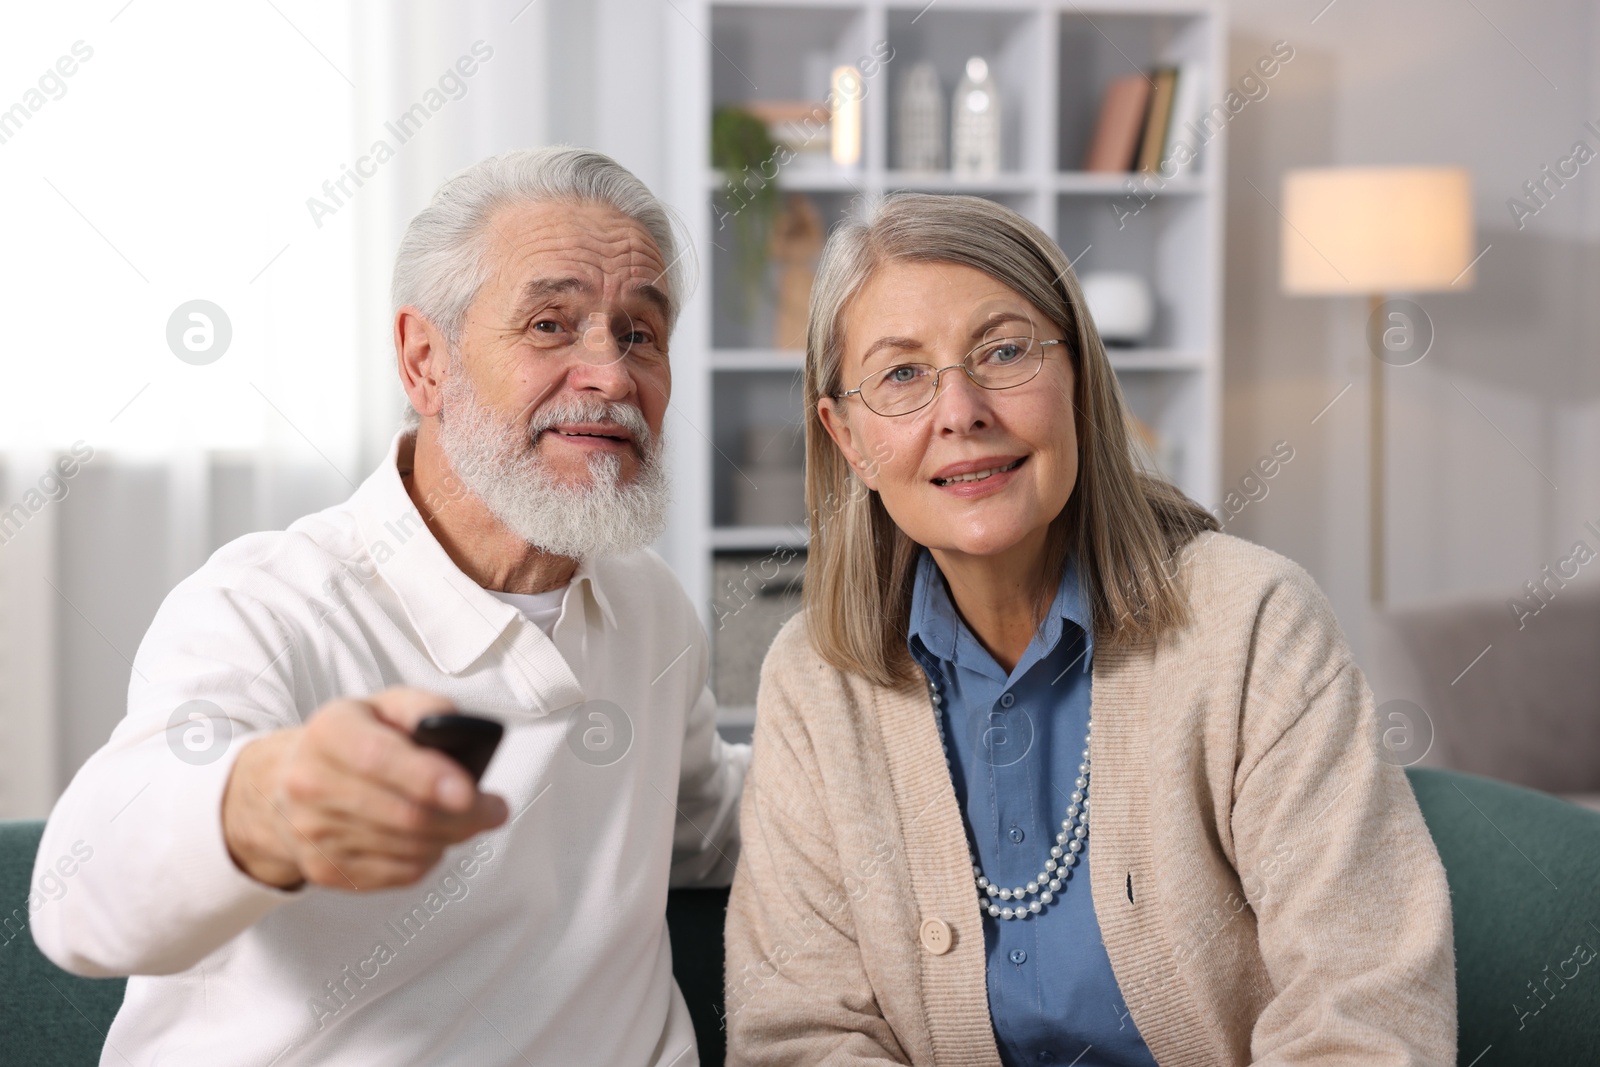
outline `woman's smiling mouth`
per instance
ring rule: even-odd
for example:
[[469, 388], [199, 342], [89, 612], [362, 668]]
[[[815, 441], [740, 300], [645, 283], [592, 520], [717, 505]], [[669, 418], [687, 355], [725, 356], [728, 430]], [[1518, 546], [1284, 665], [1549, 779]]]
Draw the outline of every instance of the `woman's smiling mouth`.
[[1025, 455], [1010, 460], [992, 461], [978, 461], [989, 464], [980, 469], [961, 471], [960, 467], [970, 467], [972, 464], [958, 464], [946, 469], [954, 472], [941, 477], [937, 476], [932, 479], [934, 484], [942, 487], [975, 483], [988, 480], [998, 475], [1005, 474], [1015, 470], [1027, 459]]

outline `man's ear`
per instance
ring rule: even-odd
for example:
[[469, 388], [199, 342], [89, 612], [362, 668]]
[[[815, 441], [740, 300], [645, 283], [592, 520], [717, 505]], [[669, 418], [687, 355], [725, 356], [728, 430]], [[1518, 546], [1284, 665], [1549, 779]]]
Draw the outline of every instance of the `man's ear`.
[[844, 401], [829, 397], [820, 397], [817, 403], [818, 416], [825, 430], [843, 455], [853, 471], [870, 490], [878, 491], [878, 464], [869, 461], [864, 452], [865, 442], [858, 439], [845, 414]]
[[442, 405], [442, 387], [450, 368], [450, 357], [443, 335], [414, 306], [406, 305], [396, 311], [394, 326], [394, 341], [401, 384], [412, 405], [422, 417], [436, 416]]

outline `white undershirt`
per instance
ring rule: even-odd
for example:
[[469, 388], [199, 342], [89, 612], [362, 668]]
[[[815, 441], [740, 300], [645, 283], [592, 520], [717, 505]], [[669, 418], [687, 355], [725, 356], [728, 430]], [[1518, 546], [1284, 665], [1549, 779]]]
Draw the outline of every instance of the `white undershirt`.
[[555, 589], [535, 594], [523, 594], [494, 590], [485, 590], [497, 598], [516, 607], [548, 636], [560, 615], [568, 586], [564, 585]]

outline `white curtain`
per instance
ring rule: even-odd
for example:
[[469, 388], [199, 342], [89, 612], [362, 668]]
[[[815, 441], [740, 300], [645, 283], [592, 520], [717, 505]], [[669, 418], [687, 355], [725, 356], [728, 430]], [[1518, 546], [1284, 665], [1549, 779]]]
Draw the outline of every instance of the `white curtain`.
[[[220, 5], [168, 0], [111, 0], [98, 5], [34, 5], [13, 11], [0, 41], [0, 68], [12, 73], [0, 96], [0, 192], [8, 206], [0, 275], [5, 311], [4, 371], [10, 399], [0, 438], [0, 817], [42, 816], [76, 768], [122, 716], [132, 657], [162, 596], [220, 545], [251, 530], [272, 529], [346, 497], [384, 454], [405, 402], [394, 375], [387, 290], [394, 249], [405, 223], [443, 178], [483, 155], [545, 138], [545, 2], [323, 4], [305, 0]], [[403, 141], [390, 126], [410, 113]], [[373, 154], [379, 140], [392, 150], [380, 163]]]

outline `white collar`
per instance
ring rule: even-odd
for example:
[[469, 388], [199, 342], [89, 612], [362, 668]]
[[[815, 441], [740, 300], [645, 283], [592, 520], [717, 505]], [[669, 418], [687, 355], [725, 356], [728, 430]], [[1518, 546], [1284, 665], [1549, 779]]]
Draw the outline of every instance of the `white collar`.
[[[394, 436], [384, 462], [367, 477], [350, 499], [350, 505], [373, 566], [392, 590], [435, 664], [448, 674], [459, 674], [477, 661], [522, 614], [514, 606], [491, 595], [457, 567], [427, 527], [401, 480], [400, 470], [410, 470], [415, 446], [415, 431], [401, 430]], [[571, 582], [582, 595], [586, 617], [593, 607], [608, 628], [618, 626], [592, 560], [581, 561]]]

